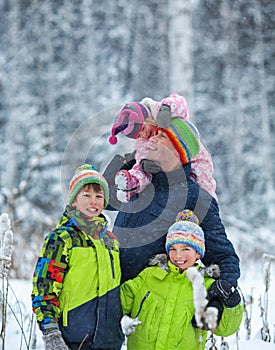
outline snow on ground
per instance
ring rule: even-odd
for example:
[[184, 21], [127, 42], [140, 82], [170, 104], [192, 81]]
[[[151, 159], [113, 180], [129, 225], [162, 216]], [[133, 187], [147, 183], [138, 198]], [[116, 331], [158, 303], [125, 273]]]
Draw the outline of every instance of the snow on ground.
[[250, 317], [251, 315], [251, 335], [248, 340], [247, 331], [245, 325], [245, 319], [244, 317], [238, 335], [238, 343], [236, 340], [236, 335], [226, 338], [226, 340], [229, 344], [229, 350], [275, 350], [275, 264], [271, 265], [271, 280], [268, 292], [268, 318], [267, 318], [271, 339], [271, 343], [265, 342], [261, 339], [260, 331], [263, 326], [259, 304], [260, 299], [263, 301], [265, 289], [264, 279], [263, 264], [259, 263], [255, 266], [252, 265], [250, 270], [242, 272], [242, 276], [239, 281], [239, 285], [244, 296], [246, 297], [252, 295], [253, 299], [253, 303], [252, 306], [248, 305], [247, 310]]
[[[271, 271], [271, 283], [268, 295], [268, 322], [271, 339], [270, 343], [262, 341], [260, 335], [260, 330], [262, 326], [262, 321], [260, 316], [259, 299], [263, 299], [265, 288], [263, 277], [263, 268], [258, 265], [257, 268], [253, 268], [249, 271], [244, 272], [239, 282], [241, 288], [244, 295], [252, 295], [254, 300], [252, 307], [248, 307], [249, 316], [252, 312], [251, 334], [250, 339], [247, 339], [247, 332], [244, 326], [243, 320], [238, 336], [238, 343], [236, 340], [236, 334], [225, 339], [229, 344], [229, 350], [275, 350], [274, 330], [275, 324], [275, 266], [274, 262]], [[11, 290], [9, 292], [9, 304], [14, 311], [13, 315], [9, 309], [8, 316], [8, 324], [6, 334], [5, 350], [28, 350], [26, 343], [29, 344], [29, 349], [35, 349], [40, 350], [44, 349], [40, 331], [39, 331], [33, 318], [33, 323], [35, 332], [30, 343], [29, 339], [31, 320], [32, 317], [30, 296], [31, 292], [31, 281], [17, 280], [11, 280], [10, 282], [18, 300], [17, 301]], [[15, 314], [19, 321], [23, 326], [25, 333], [25, 339], [22, 338], [22, 333], [15, 319]], [[216, 346], [220, 350], [221, 339], [216, 337]], [[36, 344], [31, 344], [36, 335]], [[19, 311], [19, 305], [21, 310], [21, 315]]]

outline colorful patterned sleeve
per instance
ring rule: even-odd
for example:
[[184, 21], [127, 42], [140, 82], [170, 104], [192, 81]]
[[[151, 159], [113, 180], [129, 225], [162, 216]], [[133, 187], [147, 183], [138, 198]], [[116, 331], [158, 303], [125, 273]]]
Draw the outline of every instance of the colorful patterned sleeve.
[[47, 235], [46, 239], [40, 253], [33, 276], [32, 304], [33, 310], [35, 314], [40, 328], [44, 333], [49, 329], [58, 327], [58, 321], [60, 316], [59, 303], [59, 296], [62, 289], [64, 279], [68, 266], [68, 250], [64, 239], [64, 235], [61, 236], [59, 230], [57, 230]]

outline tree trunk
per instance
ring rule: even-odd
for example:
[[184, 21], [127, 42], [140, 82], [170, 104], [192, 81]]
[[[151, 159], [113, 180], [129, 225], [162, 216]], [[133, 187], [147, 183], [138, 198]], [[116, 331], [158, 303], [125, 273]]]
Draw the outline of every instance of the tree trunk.
[[170, 0], [169, 3], [169, 71], [169, 84], [170, 92], [176, 92], [186, 98], [192, 117], [193, 93], [193, 76], [192, 43], [192, 1]]

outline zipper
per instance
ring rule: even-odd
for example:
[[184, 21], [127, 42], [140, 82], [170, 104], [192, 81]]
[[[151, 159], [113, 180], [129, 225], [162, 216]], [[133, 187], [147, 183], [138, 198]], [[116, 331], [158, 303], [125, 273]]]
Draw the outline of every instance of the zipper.
[[114, 264], [114, 258], [112, 253], [110, 249], [108, 249], [109, 254], [110, 258], [112, 273], [112, 278], [115, 279], [115, 275]]
[[[99, 322], [99, 309], [97, 306], [96, 317], [96, 322], [93, 338], [93, 344], [95, 341], [95, 339], [97, 335], [98, 326]], [[81, 349], [81, 346], [80, 347]]]
[[68, 327], [68, 314], [69, 308], [68, 310], [69, 304], [69, 298], [67, 294], [65, 294], [64, 297], [64, 309], [62, 311], [62, 324], [64, 327]]
[[147, 292], [143, 298], [141, 302], [137, 313], [135, 317], [133, 318], [137, 318], [139, 315], [142, 309], [144, 303], [149, 296], [150, 295], [150, 291], [147, 291]]

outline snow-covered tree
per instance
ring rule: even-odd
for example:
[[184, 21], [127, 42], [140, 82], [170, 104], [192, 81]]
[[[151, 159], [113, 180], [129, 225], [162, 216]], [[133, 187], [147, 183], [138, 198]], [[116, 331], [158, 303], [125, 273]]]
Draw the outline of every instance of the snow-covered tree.
[[[116, 106], [148, 96], [159, 100], [173, 92], [184, 93], [192, 111], [192, 116], [213, 157], [220, 205], [225, 224], [246, 232], [262, 225], [271, 227], [274, 223], [274, 158], [275, 140], [272, 136], [275, 128], [274, 107], [274, 63], [275, 45], [270, 44], [274, 38], [272, 11], [272, 2], [264, 0], [238, 1], [193, 0], [189, 2], [169, 0], [142, 0], [138, 1], [116, 0], [107, 4], [102, 0], [34, 1], [3, 0], [0, 4], [0, 137], [1, 145], [0, 158], [0, 205], [9, 215], [16, 228], [15, 246], [27, 246], [36, 238], [38, 243], [56, 221], [64, 205], [60, 179], [68, 178], [73, 167], [83, 160], [94, 162], [99, 168], [114, 151], [107, 142], [107, 134], [113, 120]], [[62, 174], [62, 164], [67, 166], [66, 174]]]

